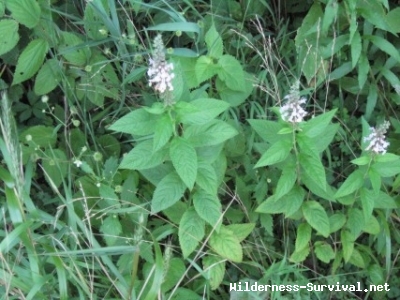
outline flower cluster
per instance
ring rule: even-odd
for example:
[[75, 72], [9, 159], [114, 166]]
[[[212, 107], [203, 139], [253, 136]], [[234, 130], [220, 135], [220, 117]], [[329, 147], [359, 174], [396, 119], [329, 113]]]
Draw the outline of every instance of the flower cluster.
[[288, 101], [280, 108], [280, 112], [283, 120], [287, 122], [296, 123], [302, 122], [307, 113], [301, 105], [306, 103], [306, 98], [300, 96], [299, 87], [299, 83], [298, 81], [291, 87], [289, 95], [288, 94], [283, 98]]
[[150, 62], [150, 66], [147, 72], [148, 76], [150, 77], [149, 82], [149, 86], [154, 86], [154, 89], [162, 94], [167, 90], [172, 91], [173, 87], [171, 82], [175, 75], [172, 73], [173, 67], [173, 63], [167, 63], [166, 60], [164, 50], [164, 45], [160, 34], [155, 37], [153, 47], [154, 45], [154, 49], [152, 57], [149, 61]]
[[371, 151], [378, 154], [381, 153], [381, 154], [385, 154], [390, 143], [386, 141], [386, 139], [385, 135], [390, 125], [389, 121], [384, 121], [383, 123], [376, 128], [372, 127], [370, 128], [371, 132], [368, 137], [364, 137], [364, 142], [370, 141], [369, 142], [369, 144], [365, 150], [367, 151]]

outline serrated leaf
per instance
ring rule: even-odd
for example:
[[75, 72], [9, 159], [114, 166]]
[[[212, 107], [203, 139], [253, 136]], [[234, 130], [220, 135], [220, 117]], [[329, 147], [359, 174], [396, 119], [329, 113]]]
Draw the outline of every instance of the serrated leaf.
[[400, 62], [400, 56], [399, 52], [393, 44], [391, 43], [386, 39], [377, 35], [374, 35], [370, 36], [363, 36], [363, 38], [371, 41], [376, 47], [385, 52], [390, 56], [394, 58], [398, 62]]
[[205, 36], [205, 41], [207, 46], [208, 52], [208, 56], [212, 57], [213, 58], [218, 59], [222, 56], [223, 52], [223, 42], [214, 25], [214, 23], [207, 32]]
[[353, 234], [354, 240], [360, 235], [364, 226], [365, 220], [364, 222], [364, 217], [362, 211], [354, 207], [349, 209], [347, 213], [347, 217], [346, 228], [348, 228], [349, 232]]
[[230, 105], [224, 101], [210, 98], [200, 98], [190, 102], [191, 109], [186, 111], [184, 109], [181, 113], [177, 108], [178, 117], [180, 121], [184, 124], [192, 124], [199, 125], [207, 123], [212, 120], [220, 114], [228, 109]]
[[213, 250], [222, 257], [234, 262], [238, 263], [242, 262], [243, 257], [243, 253], [241, 245], [239, 241], [232, 231], [221, 225], [220, 231], [218, 233], [214, 231], [211, 236], [209, 240], [209, 244], [212, 250]]
[[43, 158], [42, 162], [42, 166], [44, 170], [46, 176], [45, 177], [46, 181], [48, 182], [50, 186], [54, 185], [57, 189], [60, 186], [67, 174], [68, 170], [67, 158], [65, 154], [62, 150], [58, 149], [46, 149], [44, 153], [47, 156]]
[[233, 127], [225, 122], [218, 120], [214, 120], [204, 125], [192, 125], [185, 130], [184, 135], [194, 147], [201, 147], [208, 146], [217, 145], [238, 134], [237, 130]]
[[253, 76], [248, 73], [244, 72], [244, 90], [242, 91], [236, 91], [229, 88], [221, 79], [217, 78], [215, 84], [221, 99], [225, 101], [234, 107], [238, 106], [243, 103], [244, 103], [246, 99], [250, 96], [253, 90]]
[[16, 21], [12, 20], [1, 20], [0, 23], [0, 41], [2, 41], [0, 44], [0, 55], [2, 55], [8, 52], [14, 48], [17, 44], [20, 38], [18, 33], [19, 25]]
[[337, 213], [335, 214], [334, 214], [329, 217], [330, 229], [330, 233], [333, 233], [339, 230], [343, 227], [346, 222], [346, 217], [341, 213]]
[[324, 192], [326, 189], [326, 177], [325, 170], [323, 166], [319, 157], [315, 155], [312, 155], [312, 153], [305, 153], [303, 152], [299, 154], [299, 158], [300, 164], [304, 172], [315, 181]]
[[195, 67], [195, 70], [197, 81], [200, 84], [205, 81], [211, 78], [215, 75], [217, 74], [218, 69], [217, 65], [213, 62], [213, 59], [207, 56], [200, 56], [197, 60]]
[[310, 252], [310, 248], [308, 246], [298, 251], [293, 252], [289, 259], [290, 261], [294, 263], [298, 263], [302, 262], [306, 259]]
[[117, 215], [110, 215], [112, 216], [107, 216], [103, 221], [102, 226], [101, 224], [100, 230], [103, 234], [103, 237], [107, 244], [107, 246], [112, 246], [116, 244], [118, 237], [122, 232], [122, 227]]
[[249, 236], [255, 227], [255, 223], [244, 223], [242, 224], [233, 224], [225, 226], [228, 229], [233, 232], [233, 233], [239, 241], [240, 242], [241, 242], [248, 236]]
[[265, 120], [250, 119], [246, 120], [249, 122], [251, 126], [264, 141], [267, 142], [271, 144], [275, 144], [277, 142], [282, 139], [282, 136], [277, 133], [283, 128], [283, 125], [277, 122]]
[[181, 179], [186, 185], [192, 191], [196, 178], [197, 174], [197, 156], [196, 152], [194, 148], [187, 139], [177, 136], [171, 141], [169, 152], [172, 163], [174, 167]]
[[318, 241], [314, 244], [314, 250], [316, 255], [319, 260], [325, 263], [329, 263], [336, 256], [334, 251], [330, 245], [324, 242]]
[[204, 220], [201, 219], [193, 208], [189, 208], [183, 215], [180, 222], [179, 227], [179, 241], [183, 254], [184, 258], [186, 258], [196, 249], [200, 242], [203, 238], [205, 234], [205, 228]]
[[203, 269], [207, 275], [206, 276], [206, 277], [209, 281], [212, 290], [213, 290], [217, 289], [222, 282], [225, 272], [225, 261], [218, 257], [214, 256], [205, 256], [202, 261], [203, 267]]
[[398, 208], [398, 206], [393, 198], [386, 193], [384, 192], [380, 192], [377, 197], [374, 197], [374, 208], [387, 209], [393, 209]]
[[351, 160], [351, 163], [362, 166], [363, 165], [369, 164], [371, 161], [371, 157], [369, 156], [362, 156], [356, 159]]
[[293, 187], [297, 179], [297, 173], [294, 165], [290, 164], [283, 168], [281, 175], [279, 179], [276, 187], [276, 191], [274, 195], [277, 200], [289, 192]]
[[215, 170], [210, 164], [204, 163], [199, 163], [197, 173], [196, 183], [200, 186], [203, 190], [212, 195], [216, 195], [217, 194], [218, 186], [217, 176]]
[[255, 168], [271, 165], [284, 161], [288, 156], [290, 152], [292, 149], [293, 145], [290, 139], [283, 139], [274, 144], [263, 154], [254, 167]]
[[38, 95], [42, 95], [47, 94], [56, 88], [61, 80], [61, 67], [59, 64], [58, 60], [54, 59], [48, 59], [43, 65], [37, 74], [34, 86], [34, 92]]
[[371, 216], [373, 211], [374, 205], [374, 201], [375, 193], [372, 191], [365, 188], [362, 188], [360, 192], [360, 198], [362, 206], [363, 216], [364, 214], [364, 220], [368, 220]]
[[352, 255], [351, 256], [349, 260], [349, 262], [356, 266], [360, 268], [365, 268], [365, 263], [363, 258], [359, 251], [357, 249], [353, 249]]
[[341, 239], [343, 255], [345, 262], [347, 262], [349, 261], [353, 251], [354, 247], [354, 238], [352, 234], [348, 231], [343, 229], [341, 232]]
[[329, 219], [325, 210], [318, 202], [314, 201], [308, 201], [303, 203], [302, 208], [303, 214], [308, 223], [309, 224], [319, 233], [325, 237], [328, 237], [330, 234], [330, 226]]
[[244, 91], [244, 73], [242, 67], [237, 59], [230, 55], [223, 55], [218, 61], [218, 77], [232, 90], [242, 92]]
[[396, 175], [400, 173], [400, 160], [395, 160], [397, 161], [381, 162], [377, 162], [373, 164], [372, 163], [371, 169], [373, 169], [382, 177], [391, 177]]
[[143, 142], [142, 142], [137, 145], [128, 153], [123, 156], [120, 166], [121, 169], [140, 170], [150, 169], [159, 165], [163, 162], [167, 153], [167, 149], [162, 149], [153, 153], [153, 140], [148, 140]]
[[165, 146], [170, 139], [173, 134], [175, 128], [175, 124], [171, 118], [167, 113], [156, 120], [154, 138], [153, 146], [153, 150], [154, 152], [159, 150], [164, 146]]
[[26, 80], [31, 78], [39, 69], [43, 62], [48, 50], [48, 45], [47, 41], [40, 39], [35, 39], [28, 44], [22, 52], [18, 59], [16, 69], [14, 73], [14, 76], [12, 84], [13, 85], [20, 83]]
[[205, 192], [201, 190], [197, 190], [193, 196], [193, 201], [194, 207], [197, 213], [200, 217], [214, 228], [218, 232], [222, 222], [222, 218], [221, 205], [220, 201], [216, 195], [212, 195]]
[[301, 134], [303, 134], [309, 137], [315, 137], [324, 133], [326, 130], [337, 110], [338, 109], [334, 109], [330, 111], [313, 118], [309, 120], [301, 125], [302, 130]]
[[354, 192], [362, 187], [364, 183], [364, 177], [363, 173], [359, 170], [356, 170], [352, 173], [351, 173], [343, 183], [333, 197], [338, 198], [343, 197], [348, 195]]
[[149, 113], [144, 109], [140, 108], [129, 113], [121, 118], [111, 125], [108, 129], [119, 132], [126, 133], [134, 135], [148, 135], [153, 133], [155, 129], [154, 124], [158, 118], [157, 116]]
[[378, 162], [383, 162], [381, 163], [388, 162], [393, 162], [399, 160], [400, 156], [390, 153], [384, 153], [386, 154], [379, 155], [375, 157], [375, 161]]
[[38, 23], [40, 19], [41, 14], [41, 10], [39, 5], [36, 0], [6, 0], [6, 6], [9, 11], [11, 11], [12, 17], [20, 23], [24, 25], [29, 28], [34, 28]]
[[179, 281], [184, 274], [186, 269], [184, 262], [181, 258], [176, 257], [172, 257], [169, 261], [168, 276], [165, 276], [161, 288], [162, 292], [165, 293], [174, 287]]
[[151, 210], [152, 214], [156, 213], [165, 209], [171, 206], [181, 199], [185, 191], [186, 187], [176, 172], [172, 172], [164, 177], [157, 185], [153, 195], [151, 206]]
[[72, 64], [79, 66], [85, 66], [88, 62], [91, 54], [88, 46], [84, 45], [83, 41], [76, 35], [74, 33], [66, 32], [62, 32], [60, 33], [62, 41], [60, 45], [60, 53], [66, 60]]
[[311, 228], [309, 224], [307, 223], [302, 223], [298, 226], [297, 231], [297, 235], [295, 245], [295, 251], [301, 251], [303, 248], [308, 247], [308, 243], [310, 242], [311, 238]]
[[364, 226], [362, 230], [364, 232], [374, 235], [378, 235], [380, 231], [380, 226], [378, 221], [374, 216], [370, 216], [370, 218], [366, 221]]

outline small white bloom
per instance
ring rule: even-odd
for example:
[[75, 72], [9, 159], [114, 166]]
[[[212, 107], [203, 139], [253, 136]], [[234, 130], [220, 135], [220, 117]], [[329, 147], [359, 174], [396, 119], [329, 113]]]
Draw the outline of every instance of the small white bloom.
[[307, 113], [301, 105], [306, 103], [306, 98], [300, 97], [299, 88], [299, 83], [298, 81], [291, 87], [289, 95], [288, 94], [283, 98], [288, 101], [280, 108], [280, 112], [283, 120], [287, 122], [296, 123], [302, 122]]
[[385, 135], [390, 125], [389, 121], [384, 121], [383, 123], [376, 128], [372, 127], [370, 128], [371, 132], [367, 137], [364, 137], [364, 142], [370, 141], [368, 142], [370, 142], [366, 149], [364, 150], [369, 151], [371, 151], [377, 154], [385, 154], [390, 143], [386, 141], [386, 137]]
[[83, 163], [81, 160], [77, 159], [75, 159], [73, 163], [77, 166], [75, 167], [78, 167], [79, 168]]
[[161, 35], [157, 35], [154, 41], [154, 49], [152, 57], [148, 60], [150, 65], [147, 74], [150, 77], [149, 82], [149, 86], [153, 86], [156, 91], [163, 93], [167, 90], [173, 91], [172, 80], [175, 76], [173, 72], [174, 67], [172, 63], [167, 63], [166, 60], [164, 51], [165, 49], [162, 39]]
[[29, 134], [25, 136], [26, 141], [29, 141], [27, 142], [32, 141], [32, 136]]
[[47, 103], [49, 99], [50, 98], [46, 95], [43, 95], [41, 98], [42, 103]]

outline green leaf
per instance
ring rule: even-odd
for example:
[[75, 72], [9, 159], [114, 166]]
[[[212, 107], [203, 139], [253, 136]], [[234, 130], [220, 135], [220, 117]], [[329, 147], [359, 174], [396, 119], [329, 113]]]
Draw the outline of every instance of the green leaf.
[[218, 67], [217, 66], [213, 61], [213, 59], [207, 56], [200, 56], [197, 60], [195, 67], [195, 70], [197, 81], [199, 84], [211, 78], [215, 75], [216, 75], [218, 71]]
[[286, 211], [287, 203], [285, 200], [289, 199], [284, 197], [277, 199], [273, 196], [270, 197], [268, 197], [265, 201], [260, 204], [256, 210], [257, 213], [276, 214], [282, 213]]
[[374, 216], [370, 216], [370, 218], [365, 222], [365, 226], [363, 227], [362, 231], [373, 235], [378, 235], [380, 232], [380, 226], [378, 221]]
[[107, 246], [114, 246], [118, 240], [118, 236], [122, 233], [122, 227], [117, 215], [110, 215], [112, 216], [107, 216], [103, 221], [102, 226], [101, 224], [100, 230], [103, 234], [103, 237], [106, 242]]
[[22, 52], [18, 59], [16, 69], [14, 73], [14, 76], [12, 84], [13, 85], [20, 83], [26, 80], [31, 78], [39, 69], [43, 63], [43, 62], [48, 50], [48, 44], [45, 40], [39, 39], [35, 39], [28, 44]]
[[360, 192], [360, 198], [362, 206], [363, 216], [364, 214], [364, 220], [368, 220], [372, 215], [373, 210], [374, 206], [374, 202], [375, 194], [374, 192], [365, 188], [362, 188]]
[[142, 142], [137, 145], [128, 153], [123, 156], [120, 166], [121, 169], [140, 170], [150, 169], [159, 165], [164, 161], [167, 153], [167, 149], [162, 149], [156, 152], [153, 152], [153, 140], [147, 140]]
[[152, 214], [159, 212], [171, 206], [181, 199], [185, 191], [186, 187], [176, 172], [172, 172], [166, 176], [160, 181], [155, 190], [153, 196], [151, 206], [151, 210]]
[[398, 208], [398, 206], [393, 198], [386, 193], [384, 192], [380, 192], [377, 197], [374, 197], [374, 208], [383, 209], [393, 209]]
[[288, 156], [293, 146], [292, 141], [288, 139], [281, 139], [283, 140], [277, 142], [270, 147], [261, 157], [258, 161], [254, 168], [258, 168], [261, 167], [275, 164], [284, 161]]
[[296, 263], [300, 263], [304, 261], [306, 259], [310, 252], [310, 248], [308, 246], [298, 251], [293, 252], [289, 259], [291, 262]]
[[301, 173], [301, 180], [302, 182], [311, 192], [320, 197], [331, 202], [336, 202], [335, 198], [333, 197], [334, 193], [330, 185], [326, 185], [325, 191], [317, 182], [316, 184], [315, 179], [311, 174], [311, 176], [305, 173]]
[[332, 259], [334, 259], [336, 255], [334, 251], [331, 246], [325, 242], [320, 241], [316, 241], [314, 245], [315, 253], [318, 259], [323, 262], [325, 263], [329, 263]]
[[0, 55], [2, 55], [8, 52], [14, 48], [17, 44], [19, 40], [20, 37], [18, 33], [19, 25], [16, 21], [12, 20], [1, 20], [0, 23], [0, 41], [1, 39], [0, 48]]
[[369, 156], [363, 155], [365, 156], [362, 156], [356, 159], [351, 160], [351, 163], [362, 166], [362, 165], [366, 165], [370, 163], [371, 161], [371, 157]]
[[190, 110], [186, 108], [180, 111], [179, 108], [179, 102], [177, 105], [177, 111], [179, 120], [184, 124], [188, 124], [201, 125], [209, 122], [223, 112], [227, 110], [230, 106], [227, 102], [221, 100], [206, 98], [200, 98], [190, 102], [190, 106], [191, 106]]
[[217, 194], [219, 183], [218, 185], [217, 176], [215, 170], [210, 164], [206, 163], [199, 163], [198, 166], [196, 182], [203, 190], [212, 195], [216, 195]]
[[374, 169], [380, 176], [385, 177], [391, 177], [396, 175], [400, 173], [400, 160], [396, 160], [398, 161], [380, 162], [375, 162], [375, 163], [371, 165], [371, 169]]
[[230, 55], [223, 55], [218, 61], [218, 77], [232, 90], [242, 92], [244, 91], [244, 79], [245, 81], [244, 73], [242, 67], [237, 59]]
[[293, 187], [297, 179], [297, 173], [295, 167], [295, 165], [291, 164], [287, 164], [283, 169], [280, 177], [277, 184], [275, 193], [274, 195], [277, 200], [289, 192]]
[[305, 196], [305, 190], [299, 186], [294, 186], [290, 192], [278, 199], [274, 196], [269, 197], [267, 200], [260, 204], [260, 205], [256, 210], [256, 212], [261, 213], [275, 214], [278, 213], [284, 213], [287, 218], [298, 211], [302, 204]]
[[197, 173], [197, 155], [195, 150], [191, 144], [184, 138], [178, 136], [173, 139], [171, 143], [169, 152], [172, 163], [175, 169], [182, 180], [190, 190], [192, 190], [196, 179]]
[[365, 263], [363, 258], [359, 251], [357, 249], [353, 249], [352, 255], [351, 256], [349, 260], [349, 262], [356, 266], [360, 268], [365, 268]]
[[302, 130], [301, 134], [303, 134], [309, 137], [315, 137], [319, 135], [324, 134], [328, 126], [331, 121], [337, 110], [338, 109], [334, 109], [330, 111], [313, 118], [306, 122], [302, 124]]
[[308, 243], [310, 242], [311, 238], [311, 228], [309, 224], [307, 223], [302, 223], [298, 226], [297, 231], [297, 235], [295, 245], [295, 251], [299, 251], [306, 247], [308, 247]]
[[362, 53], [359, 59], [358, 68], [358, 81], [359, 87], [361, 90], [364, 86], [368, 76], [370, 70], [370, 66], [369, 61], [366, 55]]
[[394, 58], [398, 62], [400, 62], [400, 56], [399, 52], [393, 44], [391, 43], [386, 39], [377, 35], [373, 35], [369, 36], [366, 35], [362, 38], [369, 40], [378, 48], [384, 52], [386, 52], [389, 56]]
[[233, 224], [225, 226], [228, 229], [232, 232], [239, 241], [240, 242], [242, 242], [246, 237], [250, 235], [250, 233], [254, 230], [255, 226], [255, 223], [246, 223], [242, 224]]
[[365, 117], [367, 120], [370, 119], [371, 116], [374, 111], [378, 98], [378, 91], [379, 89], [377, 85], [375, 84], [370, 84], [369, 89], [369, 91], [367, 99], [367, 103], [365, 113]]
[[158, 116], [148, 113], [145, 109], [141, 108], [133, 111], [124, 116], [111, 125], [108, 129], [119, 132], [126, 133], [134, 135], [148, 135], [154, 133], [155, 129], [154, 124], [158, 118]]
[[213, 232], [209, 240], [209, 244], [212, 250], [213, 250], [222, 257], [234, 262], [238, 263], [242, 262], [243, 257], [243, 253], [241, 245], [239, 241], [232, 231], [223, 226], [222, 225], [219, 232]]
[[193, 196], [193, 201], [194, 207], [197, 213], [200, 217], [214, 228], [218, 232], [222, 222], [221, 203], [216, 195], [211, 195], [201, 190], [197, 190]]
[[327, 34], [329, 29], [330, 29], [332, 24], [337, 17], [338, 17], [337, 14], [339, 5], [336, 0], [329, 0], [327, 4], [326, 5], [323, 18], [322, 25], [322, 34], [325, 35]]
[[158, 24], [154, 26], [148, 27], [147, 30], [158, 31], [176, 31], [189, 32], [193, 32], [199, 34], [201, 30], [198, 24], [193, 22], [167, 22], [169, 23], [164, 23]]
[[347, 262], [349, 261], [354, 249], [354, 238], [352, 234], [348, 231], [344, 229], [341, 232], [341, 240], [343, 253], [343, 257], [346, 263]]
[[400, 24], [398, 21], [400, 18], [400, 6], [389, 11], [386, 16], [386, 22], [389, 26], [393, 33], [399, 33], [400, 31]]
[[364, 226], [364, 216], [361, 210], [360, 210], [356, 208], [350, 208], [347, 213], [347, 217], [346, 228], [348, 228], [349, 232], [353, 234], [354, 240], [359, 237], [361, 233]]
[[303, 203], [302, 208], [303, 213], [305, 218], [310, 225], [319, 233], [325, 237], [328, 237], [330, 234], [330, 226], [329, 219], [325, 210], [318, 202], [314, 201], [308, 201]]
[[43, 147], [51, 146], [52, 148], [55, 144], [57, 139], [57, 136], [53, 130], [54, 130], [54, 128], [41, 125], [36, 125], [38, 126], [33, 126], [21, 133], [20, 138], [21, 141], [27, 142], [30, 136], [31, 140], [31, 141], [28, 142], [36, 146]]
[[186, 258], [196, 249], [200, 242], [203, 238], [205, 234], [205, 224], [203, 220], [199, 217], [194, 208], [189, 208], [183, 215], [180, 222], [179, 227], [179, 241], [183, 254], [184, 258]]
[[57, 59], [48, 59], [43, 65], [37, 74], [36, 79], [34, 85], [34, 92], [38, 95], [42, 95], [47, 94], [56, 88], [62, 78], [61, 67]]
[[234, 107], [238, 106], [243, 103], [244, 103], [246, 99], [250, 96], [253, 90], [253, 77], [250, 73], [244, 72], [244, 90], [242, 91], [236, 91], [231, 89], [227, 86], [225, 82], [218, 78], [216, 80], [215, 84], [221, 99], [225, 101]]
[[400, 156], [390, 153], [384, 153], [386, 154], [379, 155], [375, 157], [375, 161], [378, 162], [391, 162], [398, 161], [400, 157]]
[[249, 122], [251, 126], [262, 139], [266, 142], [273, 144], [277, 142], [282, 139], [282, 136], [277, 133], [283, 128], [283, 125], [277, 122], [273, 121], [264, 120], [248, 119], [247, 121]]
[[6, 0], [6, 6], [9, 11], [11, 11], [12, 16], [15, 20], [29, 28], [35, 27], [38, 23], [40, 19], [41, 11], [39, 4], [34, 0]]
[[179, 257], [172, 257], [169, 261], [168, 276], [165, 276], [161, 288], [162, 292], [165, 293], [174, 287], [180, 280], [184, 275], [186, 268], [183, 260]]
[[208, 146], [217, 145], [233, 137], [238, 134], [235, 128], [225, 122], [218, 120], [214, 120], [204, 125], [192, 125], [185, 130], [184, 135], [194, 147], [201, 147]]
[[214, 25], [215, 24], [213, 24], [208, 31], [205, 36], [205, 41], [207, 46], [208, 52], [208, 56], [212, 57], [213, 58], [218, 59], [222, 56], [223, 52], [223, 42]]
[[79, 66], [85, 66], [88, 62], [91, 54], [90, 49], [87, 45], [85, 45], [81, 39], [76, 35], [72, 33], [68, 32], [62, 32], [60, 33], [62, 41], [60, 45], [60, 53], [66, 60], [72, 64]]
[[344, 214], [340, 213], [335, 213], [337, 214], [334, 214], [329, 217], [330, 229], [330, 233], [333, 233], [339, 230], [344, 226], [346, 222], [346, 218]]
[[155, 129], [153, 146], [153, 150], [154, 152], [159, 150], [164, 146], [165, 146], [170, 139], [173, 134], [175, 128], [175, 124], [171, 118], [168, 114], [165, 114], [157, 119], [155, 125]]
[[58, 149], [46, 149], [44, 153], [47, 156], [43, 160], [42, 166], [46, 175], [45, 178], [48, 183], [51, 187], [54, 183], [54, 185], [57, 189], [60, 186], [63, 180], [66, 176], [68, 171], [67, 157], [63, 151]]
[[351, 51], [352, 63], [352, 67], [353, 69], [356, 65], [360, 57], [362, 49], [362, 43], [360, 33], [357, 31], [356, 31], [351, 41]]
[[300, 164], [304, 172], [315, 181], [321, 189], [321, 190], [325, 191], [326, 189], [326, 179], [325, 170], [323, 166], [319, 157], [314, 155], [311, 154], [313, 153], [305, 153], [303, 152], [299, 154], [299, 158]]
[[[203, 269], [210, 284], [212, 290], [213, 290], [217, 289], [222, 282], [224, 277], [225, 271], [225, 261], [220, 258], [215, 256], [211, 256], [207, 255], [202, 259]], [[184, 299], [190, 299], [188, 298], [181, 298]]]
[[354, 192], [362, 187], [364, 183], [364, 177], [363, 173], [359, 170], [355, 170], [354, 172], [350, 174], [335, 194], [334, 197], [337, 198], [343, 197], [348, 195]]

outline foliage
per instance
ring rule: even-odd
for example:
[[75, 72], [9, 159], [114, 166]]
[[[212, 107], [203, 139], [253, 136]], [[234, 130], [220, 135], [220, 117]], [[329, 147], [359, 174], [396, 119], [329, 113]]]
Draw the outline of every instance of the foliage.
[[[289, 1], [130, 1], [0, 0], [0, 42], [1, 76], [0, 199], [2, 207], [0, 290], [5, 299], [87, 299], [94, 295], [108, 299], [279, 299], [284, 298], [397, 299], [400, 294], [397, 277], [399, 253], [400, 124], [395, 110], [400, 103], [398, 20], [400, 12], [394, 1], [353, 1], [349, 0]], [[363, 291], [244, 291], [233, 290], [230, 284], [315, 285], [332, 285], [361, 283]], [[390, 291], [367, 292], [364, 287], [389, 283]]]

